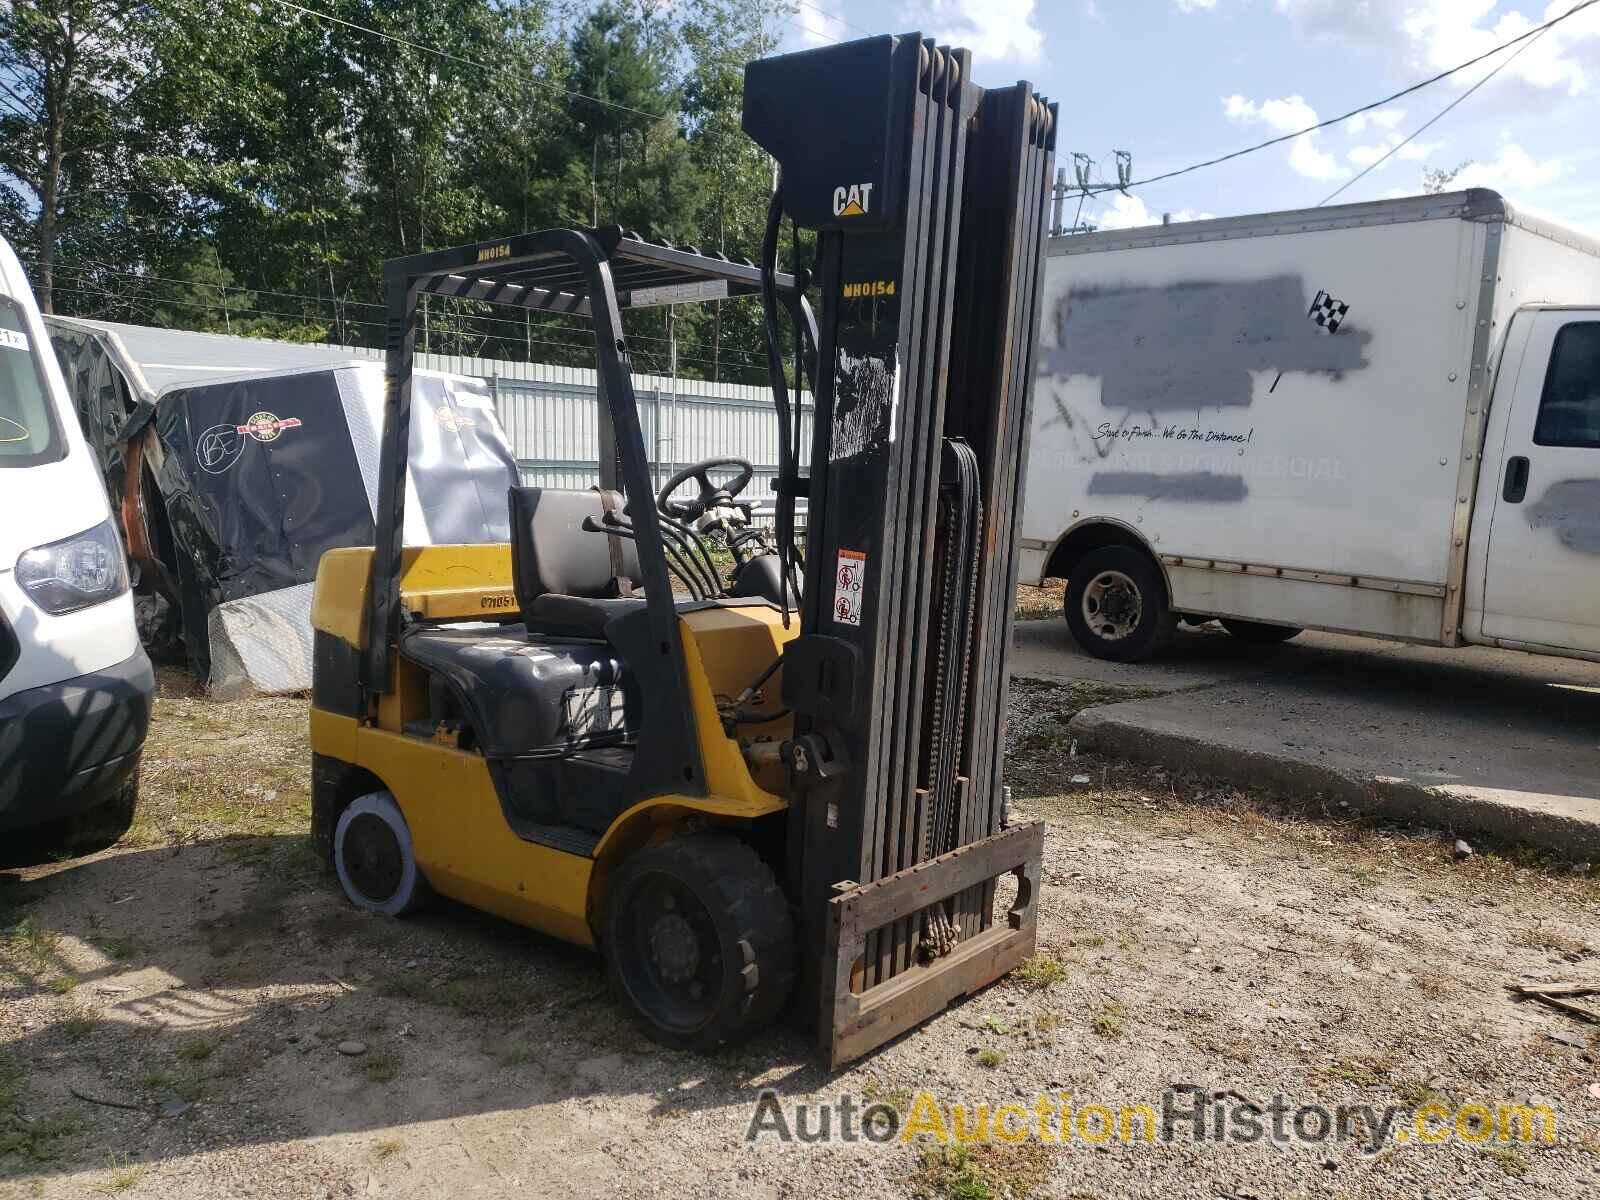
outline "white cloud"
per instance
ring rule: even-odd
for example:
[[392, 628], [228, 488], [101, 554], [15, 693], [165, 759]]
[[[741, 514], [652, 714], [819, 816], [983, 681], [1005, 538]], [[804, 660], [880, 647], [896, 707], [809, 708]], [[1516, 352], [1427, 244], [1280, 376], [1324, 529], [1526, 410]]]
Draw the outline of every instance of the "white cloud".
[[1375, 163], [1394, 150], [1390, 161], [1422, 161], [1428, 159], [1445, 145], [1444, 141], [1432, 142], [1413, 141], [1404, 143], [1404, 136], [1396, 131], [1376, 143], [1354, 145], [1346, 153], [1347, 162], [1357, 167], [1366, 167]]
[[1452, 189], [1479, 187], [1491, 188], [1513, 196], [1532, 192], [1556, 182], [1570, 174], [1572, 167], [1560, 158], [1537, 160], [1515, 141], [1505, 141], [1500, 146], [1496, 157], [1489, 162], [1471, 162], [1457, 174], [1450, 185]]
[[[1162, 214], [1152, 212], [1140, 196], [1114, 193], [1110, 197], [1108, 209], [1094, 217], [1094, 222], [1100, 230], [1113, 230], [1161, 224]], [[1214, 214], [1184, 209], [1170, 213], [1170, 219], [1175, 222], [1210, 219]]]
[[[1380, 44], [1399, 44], [1408, 70], [1435, 73], [1471, 59], [1571, 9], [1576, 0], [1550, 0], [1541, 9], [1536, 3], [1518, 7], [1495, 0], [1276, 0], [1277, 9], [1288, 16], [1301, 34]], [[1566, 20], [1538, 39], [1506, 67], [1499, 78], [1516, 80], [1541, 91], [1557, 91], [1576, 96], [1589, 90], [1595, 81], [1596, 49], [1600, 42], [1600, 9], [1598, 5]], [[1465, 87], [1511, 55], [1514, 49], [1454, 78], [1454, 86]]]
[[970, 49], [977, 60], [1034, 63], [1041, 58], [1044, 36], [1035, 19], [1035, 0], [932, 0], [927, 5], [903, 10], [901, 19], [931, 29], [938, 38], [953, 45]]
[[1179, 11], [1186, 13], [1200, 11], [1209, 11], [1214, 10], [1217, 4], [1217, 0], [1174, 0], [1175, 5]]
[[1405, 118], [1405, 109], [1385, 108], [1355, 115], [1346, 122], [1344, 127], [1350, 136], [1359, 136], [1369, 127], [1380, 130], [1394, 130]]
[[[1223, 98], [1224, 116], [1240, 124], [1259, 124], [1278, 134], [1287, 134], [1316, 125], [1319, 119], [1314, 109], [1299, 95], [1278, 99], [1271, 99], [1258, 103], [1238, 94]], [[1342, 179], [1349, 172], [1335, 156], [1321, 149], [1315, 133], [1305, 133], [1291, 141], [1288, 157], [1289, 167], [1304, 177], [1317, 180]]]

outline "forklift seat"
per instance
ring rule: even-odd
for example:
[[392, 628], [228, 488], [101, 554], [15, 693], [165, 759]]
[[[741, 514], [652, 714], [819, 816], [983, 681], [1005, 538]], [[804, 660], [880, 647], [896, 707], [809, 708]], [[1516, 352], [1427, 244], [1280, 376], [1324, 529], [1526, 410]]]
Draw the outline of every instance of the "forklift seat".
[[641, 574], [636, 544], [629, 538], [614, 538], [583, 528], [586, 518], [603, 525], [605, 517], [605, 500], [600, 492], [519, 486], [509, 490], [513, 586], [528, 632], [603, 639], [605, 625], [614, 618], [644, 607], [644, 599], [618, 597], [617, 571], [613, 569], [609, 543], [615, 540], [621, 551], [621, 575], [634, 582]]

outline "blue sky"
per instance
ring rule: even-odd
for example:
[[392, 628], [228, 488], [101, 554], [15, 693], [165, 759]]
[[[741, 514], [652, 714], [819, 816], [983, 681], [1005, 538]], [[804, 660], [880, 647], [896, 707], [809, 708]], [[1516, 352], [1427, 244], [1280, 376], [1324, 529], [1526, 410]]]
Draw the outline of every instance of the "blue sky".
[[[1135, 179], [1172, 170], [1351, 110], [1456, 64], [1573, 7], [1573, 0], [1248, 0], [805, 0], [784, 27], [785, 49], [913, 28], [974, 50], [978, 83], [1001, 84], [1024, 77], [1061, 103], [1060, 162], [1076, 150], [1096, 159], [1100, 175], [1114, 178], [1113, 148], [1131, 151]], [[1600, 113], [1600, 4], [1550, 31], [1420, 137], [1340, 195], [1339, 202], [1417, 193], [1426, 167], [1449, 169], [1470, 159], [1455, 185], [1494, 187], [1527, 209], [1600, 235], [1600, 142], [1593, 136]], [[1367, 117], [1145, 190], [1088, 199], [1082, 215], [1104, 227], [1146, 223], [1169, 211], [1177, 218], [1313, 206], [1466, 90], [1512, 52], [1507, 51]]]

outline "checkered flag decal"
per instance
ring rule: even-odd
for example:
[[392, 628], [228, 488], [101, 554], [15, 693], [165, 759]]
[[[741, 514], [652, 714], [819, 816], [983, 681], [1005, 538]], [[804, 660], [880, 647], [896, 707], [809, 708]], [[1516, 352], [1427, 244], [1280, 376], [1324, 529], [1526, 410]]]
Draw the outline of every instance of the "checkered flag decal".
[[1306, 315], [1330, 334], [1336, 333], [1349, 310], [1349, 303], [1337, 300], [1325, 291], [1319, 290]]

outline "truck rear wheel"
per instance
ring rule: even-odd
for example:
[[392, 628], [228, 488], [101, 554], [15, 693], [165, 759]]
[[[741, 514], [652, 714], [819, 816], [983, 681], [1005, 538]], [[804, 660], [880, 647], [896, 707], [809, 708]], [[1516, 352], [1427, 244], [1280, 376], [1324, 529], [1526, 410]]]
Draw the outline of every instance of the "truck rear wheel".
[[1092, 656], [1113, 661], [1130, 662], [1146, 660], [1159, 650], [1176, 625], [1176, 616], [1169, 611], [1164, 580], [1154, 562], [1142, 551], [1126, 546], [1105, 546], [1088, 553], [1072, 568], [1065, 592], [1064, 613], [1069, 628], [1078, 644]]
[[1256, 645], [1275, 645], [1286, 641], [1303, 632], [1302, 628], [1231, 618], [1220, 618], [1220, 624], [1230, 635], [1244, 642]]
[[650, 1039], [678, 1049], [706, 1050], [743, 1040], [774, 1020], [787, 999], [795, 978], [794, 932], [788, 905], [770, 868], [744, 843], [726, 834], [693, 834], [639, 850], [621, 863], [608, 889], [601, 929], [602, 946], [612, 983]]

